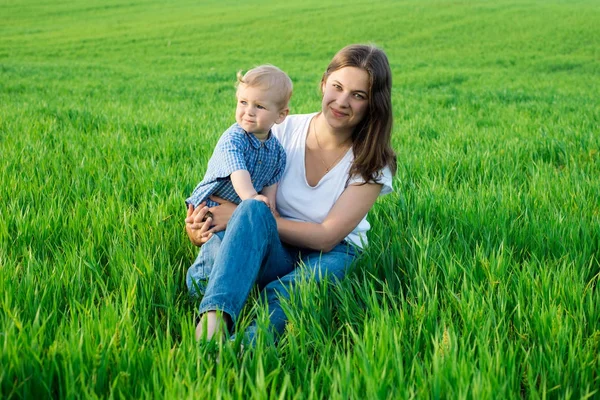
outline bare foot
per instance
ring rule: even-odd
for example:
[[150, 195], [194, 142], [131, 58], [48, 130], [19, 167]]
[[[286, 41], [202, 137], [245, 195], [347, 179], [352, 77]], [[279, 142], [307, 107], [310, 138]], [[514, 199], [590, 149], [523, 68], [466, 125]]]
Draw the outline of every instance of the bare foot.
[[197, 341], [203, 340], [208, 341], [212, 340], [215, 336], [218, 338], [224, 337], [228, 330], [227, 327], [230, 319], [228, 315], [215, 311], [209, 311], [203, 314], [196, 328], [195, 335]]

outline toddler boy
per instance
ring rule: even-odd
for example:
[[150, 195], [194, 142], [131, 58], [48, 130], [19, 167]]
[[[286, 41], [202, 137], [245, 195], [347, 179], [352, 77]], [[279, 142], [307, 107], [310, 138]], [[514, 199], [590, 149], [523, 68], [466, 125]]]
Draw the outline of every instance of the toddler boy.
[[[186, 204], [195, 208], [205, 200], [208, 207], [217, 206], [207, 197], [214, 195], [237, 204], [244, 200], [252, 198], [265, 202], [271, 210], [275, 211], [277, 185], [284, 171], [286, 159], [285, 150], [271, 132], [271, 127], [284, 121], [289, 112], [288, 103], [292, 93], [293, 86], [289, 77], [278, 68], [271, 65], [263, 65], [252, 69], [242, 76], [240, 71], [237, 76], [237, 92], [236, 121], [220, 138], [209, 161], [204, 178], [186, 200]], [[188, 269], [186, 283], [191, 293], [197, 295], [203, 293], [214, 260], [205, 259], [211, 252], [204, 256], [204, 252], [200, 251], [193, 265]], [[221, 240], [223, 233], [219, 233], [203, 246], [219, 244], [212, 242]]]
[[217, 206], [207, 197], [214, 195], [238, 204], [243, 200], [253, 198], [265, 202], [271, 209], [275, 210], [275, 197], [277, 186], [285, 167], [285, 150], [270, 132], [272, 125], [282, 123], [289, 112], [288, 103], [292, 93], [292, 83], [289, 77], [278, 68], [270, 65], [263, 65], [250, 70], [244, 75], [238, 72], [236, 122], [221, 137], [209, 161], [204, 179], [200, 182], [185, 203], [196, 207], [202, 202], [206, 200], [208, 207]]

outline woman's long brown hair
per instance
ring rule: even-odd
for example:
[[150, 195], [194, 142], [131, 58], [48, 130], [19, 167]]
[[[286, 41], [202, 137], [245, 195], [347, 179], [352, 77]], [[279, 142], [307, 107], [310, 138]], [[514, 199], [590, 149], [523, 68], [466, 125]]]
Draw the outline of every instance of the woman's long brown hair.
[[325, 83], [330, 73], [345, 67], [357, 67], [365, 70], [369, 75], [369, 85], [368, 110], [363, 120], [356, 126], [352, 135], [353, 144], [354, 160], [350, 170], [350, 176], [360, 175], [367, 182], [379, 182], [380, 172], [387, 165], [394, 175], [396, 171], [396, 156], [391, 147], [391, 135], [393, 123], [391, 100], [392, 75], [387, 57], [381, 49], [371, 45], [350, 45], [343, 48], [334, 56], [323, 75], [321, 84]]

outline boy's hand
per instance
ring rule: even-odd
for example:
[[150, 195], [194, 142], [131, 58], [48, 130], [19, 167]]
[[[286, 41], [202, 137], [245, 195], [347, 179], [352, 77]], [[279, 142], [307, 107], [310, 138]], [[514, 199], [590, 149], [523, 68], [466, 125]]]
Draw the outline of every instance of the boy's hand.
[[263, 202], [267, 205], [274, 216], [277, 217], [279, 216], [278, 212], [272, 206], [270, 201], [266, 196], [259, 194], [257, 194], [252, 198]]
[[268, 198], [266, 196], [259, 194], [258, 194], [254, 196], [253, 199], [258, 200], [264, 202], [270, 209], [271, 207], [270, 202]]

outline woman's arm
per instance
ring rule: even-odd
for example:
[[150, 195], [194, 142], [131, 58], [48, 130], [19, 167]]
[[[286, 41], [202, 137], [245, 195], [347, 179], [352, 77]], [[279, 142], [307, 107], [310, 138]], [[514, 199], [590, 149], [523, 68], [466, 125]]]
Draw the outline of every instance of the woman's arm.
[[[366, 184], [362, 185], [351, 185], [346, 188], [322, 223], [317, 223], [294, 221], [280, 217], [276, 218], [278, 231], [282, 241], [292, 245], [328, 252], [343, 240], [360, 222], [372, 207], [380, 193], [382, 188], [382, 184]], [[217, 197], [211, 196], [211, 200], [218, 202], [219, 206], [209, 208], [213, 215], [215, 225], [206, 231], [205, 235], [225, 229], [230, 217], [235, 209], [236, 205]]]
[[292, 221], [281, 217], [277, 218], [277, 225], [281, 240], [292, 245], [328, 252], [338, 244], [358, 225], [374, 204], [382, 189], [382, 184], [353, 185], [348, 186], [340, 196], [323, 222], [319, 223]]

